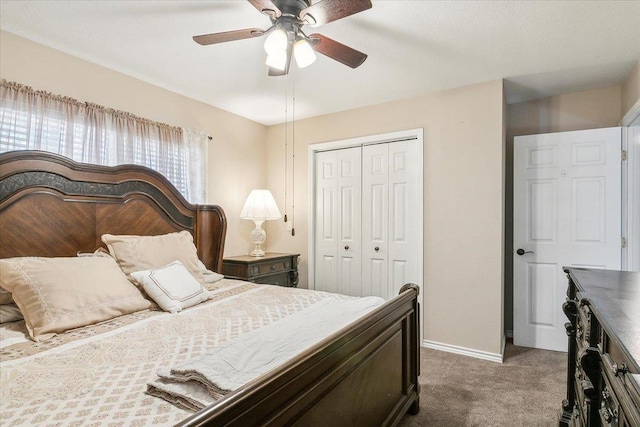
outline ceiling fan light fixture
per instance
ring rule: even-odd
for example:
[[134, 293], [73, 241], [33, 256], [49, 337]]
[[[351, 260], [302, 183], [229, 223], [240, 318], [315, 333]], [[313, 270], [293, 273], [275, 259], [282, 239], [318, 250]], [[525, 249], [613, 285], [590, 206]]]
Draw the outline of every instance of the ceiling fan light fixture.
[[265, 41], [264, 48], [268, 55], [277, 54], [281, 52], [286, 52], [288, 43], [288, 37], [285, 31], [280, 28], [277, 28], [271, 32]]
[[266, 65], [277, 70], [284, 71], [286, 67], [287, 63], [287, 54], [286, 50], [279, 50], [268, 53], [266, 61]]
[[297, 64], [299, 68], [304, 68], [312, 64], [316, 60], [316, 56], [314, 51], [310, 44], [304, 38], [299, 38], [294, 44], [293, 49], [293, 53]]

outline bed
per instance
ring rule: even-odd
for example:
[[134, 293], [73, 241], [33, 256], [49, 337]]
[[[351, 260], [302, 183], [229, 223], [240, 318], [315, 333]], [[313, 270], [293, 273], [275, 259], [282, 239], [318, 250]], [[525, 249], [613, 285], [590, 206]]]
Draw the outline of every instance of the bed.
[[[0, 405], [0, 423], [51, 425], [114, 425], [249, 426], [253, 425], [344, 426], [395, 426], [406, 413], [419, 412], [419, 338], [417, 286], [408, 284], [393, 298], [266, 372], [193, 413], [146, 394], [143, 386], [151, 373], [168, 360], [183, 361], [249, 331], [258, 337], [264, 324], [276, 324], [284, 307], [304, 311], [318, 299], [332, 298], [337, 301], [349, 297], [223, 279], [208, 287], [212, 297], [205, 303], [186, 309], [176, 315], [150, 308], [67, 331], [42, 342], [29, 342], [16, 322], [8, 323], [0, 352], [3, 400]], [[73, 257], [80, 253], [91, 253], [104, 246], [102, 235], [156, 236], [187, 231], [194, 242], [199, 260], [209, 270], [221, 272], [227, 223], [222, 208], [212, 205], [190, 205], [162, 175], [141, 166], [104, 167], [77, 163], [61, 156], [35, 151], [16, 151], [0, 154], [0, 259], [19, 257]], [[219, 332], [224, 325], [236, 323], [234, 332]], [[240, 309], [244, 300], [252, 309]]]

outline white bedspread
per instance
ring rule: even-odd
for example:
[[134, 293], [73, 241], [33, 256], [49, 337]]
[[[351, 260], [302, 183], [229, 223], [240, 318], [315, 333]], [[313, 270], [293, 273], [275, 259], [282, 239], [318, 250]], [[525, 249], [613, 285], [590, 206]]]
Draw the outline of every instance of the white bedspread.
[[148, 384], [148, 393], [190, 410], [197, 410], [207, 406], [230, 391], [235, 390], [275, 368], [384, 303], [383, 298], [373, 297], [352, 300], [338, 300], [331, 298], [322, 299], [305, 309], [262, 328], [240, 336], [212, 352], [167, 370], [158, 371], [159, 378]]
[[[229, 342], [263, 334], [267, 327], [288, 317], [305, 318], [301, 313], [325, 300], [338, 309], [342, 301], [356, 299], [348, 296], [250, 283], [224, 279], [217, 283], [211, 300], [174, 314], [152, 311], [144, 311], [62, 333], [48, 341], [37, 343], [29, 340], [23, 321], [0, 326], [0, 426], [14, 426], [161, 427], [172, 426], [189, 416], [190, 412], [202, 405], [202, 399], [213, 399], [204, 388], [203, 396], [197, 396], [193, 404], [180, 407], [146, 393], [148, 383], [157, 379], [157, 373], [228, 347]], [[327, 314], [319, 320], [307, 322], [310, 328], [323, 327], [327, 318], [341, 315], [334, 310], [334, 314]], [[242, 350], [246, 360], [233, 360], [238, 363], [250, 363], [255, 356]], [[276, 339], [272, 345], [277, 348], [280, 342]], [[294, 321], [295, 329], [301, 325]]]

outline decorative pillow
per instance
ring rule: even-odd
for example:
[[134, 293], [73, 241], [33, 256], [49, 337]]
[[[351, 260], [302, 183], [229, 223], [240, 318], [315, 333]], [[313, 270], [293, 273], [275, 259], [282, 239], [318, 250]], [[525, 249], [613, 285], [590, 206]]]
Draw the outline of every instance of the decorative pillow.
[[15, 321], [22, 320], [23, 316], [20, 310], [16, 304], [5, 304], [0, 306], [0, 324], [5, 323], [13, 322]]
[[137, 281], [141, 283], [144, 289], [151, 298], [164, 310], [173, 313], [179, 312], [185, 308], [198, 304], [210, 298], [209, 292], [194, 277], [185, 267], [180, 261], [175, 261], [165, 266], [157, 269], [135, 272], [131, 274]]
[[205, 283], [210, 284], [214, 283], [224, 278], [224, 276], [223, 275], [207, 269], [205, 265], [198, 258], [198, 265]]
[[104, 257], [86, 257], [52, 258], [26, 257], [0, 259], [0, 286], [10, 291], [25, 320], [30, 336], [36, 341], [42, 341], [66, 330], [110, 319], [115, 317], [149, 308], [151, 304], [136, 287], [131, 284], [113, 259]]
[[92, 257], [99, 256], [104, 257], [113, 258], [109, 252], [105, 249], [103, 247], [99, 247], [98, 249], [93, 252], [78, 252], [77, 255], [79, 257]]
[[12, 304], [14, 303], [11, 292], [1, 287], [0, 288], [0, 305]]
[[158, 236], [133, 236], [104, 234], [101, 239], [107, 246], [111, 255], [115, 258], [123, 272], [129, 276], [134, 272], [160, 268], [178, 259], [184, 266], [201, 284], [205, 282], [199, 264], [196, 248], [191, 234], [187, 231], [182, 231]]

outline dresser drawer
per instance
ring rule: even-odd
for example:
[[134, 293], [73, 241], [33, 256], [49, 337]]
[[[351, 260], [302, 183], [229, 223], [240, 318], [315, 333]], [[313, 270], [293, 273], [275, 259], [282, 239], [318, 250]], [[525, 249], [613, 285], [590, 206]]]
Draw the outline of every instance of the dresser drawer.
[[251, 280], [255, 283], [276, 285], [286, 287], [290, 287], [292, 286], [290, 278], [290, 272], [286, 272], [282, 273], [265, 276], [260, 277], [253, 280]]
[[267, 253], [264, 257], [240, 256], [224, 258], [222, 272], [226, 277], [230, 278], [243, 280], [255, 283], [276, 285], [290, 287], [297, 287], [298, 281], [298, 254]]
[[601, 403], [599, 411], [601, 426], [614, 427], [622, 426], [625, 425], [619, 422], [622, 418], [620, 404], [612, 387], [606, 375], [602, 377], [603, 382], [603, 386], [601, 394]]
[[[616, 408], [618, 413], [616, 419], [617, 424], [610, 424], [617, 426], [640, 426], [640, 404], [637, 391], [633, 383], [633, 375], [629, 371], [630, 362], [628, 358], [614, 342], [605, 337], [602, 344], [602, 368], [604, 380], [609, 391], [613, 396], [616, 407], [611, 408], [611, 413], [616, 414]], [[606, 426], [609, 424], [602, 424]]]
[[286, 271], [291, 269], [291, 259], [285, 259], [283, 260], [276, 260], [254, 264], [249, 266], [249, 272], [251, 276], [257, 276], [274, 273]]

